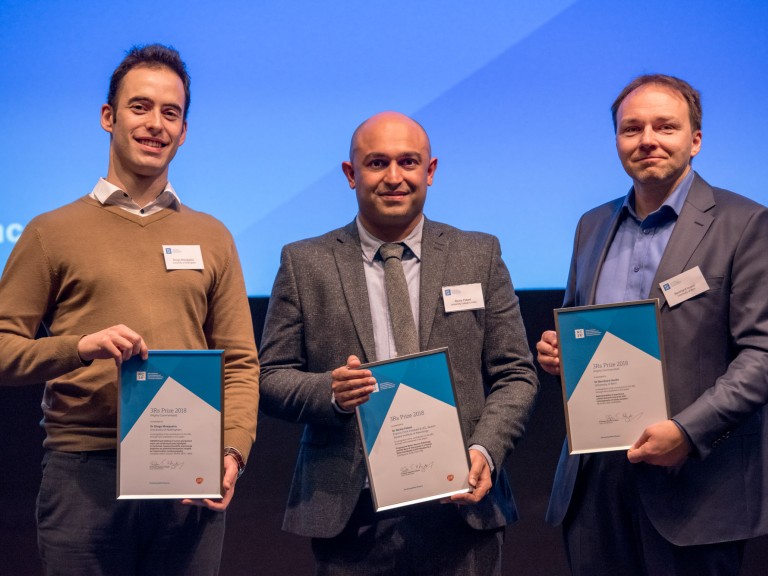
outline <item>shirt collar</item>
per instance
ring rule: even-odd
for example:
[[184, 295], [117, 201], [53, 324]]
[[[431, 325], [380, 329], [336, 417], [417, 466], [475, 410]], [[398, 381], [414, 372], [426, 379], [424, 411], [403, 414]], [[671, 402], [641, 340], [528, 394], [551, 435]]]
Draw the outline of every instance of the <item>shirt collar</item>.
[[[104, 206], [115, 205], [130, 208], [139, 208], [137, 204], [130, 198], [124, 190], [100, 177], [90, 195]], [[167, 182], [165, 188], [149, 205], [156, 205], [161, 208], [170, 207], [176, 207], [180, 205], [181, 201], [171, 184]]]
[[[377, 238], [368, 231], [363, 225], [358, 214], [356, 218], [356, 223], [360, 239], [362, 252], [366, 261], [371, 262], [373, 261], [381, 245], [385, 242]], [[405, 245], [415, 257], [419, 260], [421, 259], [422, 233], [423, 233], [424, 217], [422, 216], [420, 220], [411, 233], [404, 239], [399, 242]]]
[[[694, 171], [691, 169], [675, 188], [658, 209], [647, 215], [645, 221], [650, 218], [652, 223], [664, 213], [669, 213], [670, 209], [674, 214], [676, 219], [679, 215], [683, 207], [694, 178]], [[641, 221], [635, 210], [634, 201], [634, 186], [625, 198], [622, 207], [622, 213], [631, 215], [636, 221]]]

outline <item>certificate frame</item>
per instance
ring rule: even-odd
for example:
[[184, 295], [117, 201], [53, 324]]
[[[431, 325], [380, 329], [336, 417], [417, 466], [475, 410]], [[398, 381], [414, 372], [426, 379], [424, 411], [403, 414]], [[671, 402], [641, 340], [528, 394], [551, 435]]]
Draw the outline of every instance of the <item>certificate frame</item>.
[[137, 355], [122, 363], [119, 369], [118, 388], [117, 499], [147, 499], [222, 498], [223, 464], [223, 432], [224, 400], [223, 396], [224, 350], [150, 350], [147, 361]]
[[471, 465], [462, 426], [447, 347], [432, 350], [367, 364], [360, 367], [370, 370], [377, 383], [368, 401], [355, 409], [358, 427], [362, 443], [374, 507], [377, 512], [450, 496], [471, 491], [468, 480]]
[[647, 426], [669, 418], [666, 367], [660, 321], [659, 303], [657, 298], [619, 303], [556, 309], [554, 313], [559, 349], [563, 402], [570, 455], [630, 449]]

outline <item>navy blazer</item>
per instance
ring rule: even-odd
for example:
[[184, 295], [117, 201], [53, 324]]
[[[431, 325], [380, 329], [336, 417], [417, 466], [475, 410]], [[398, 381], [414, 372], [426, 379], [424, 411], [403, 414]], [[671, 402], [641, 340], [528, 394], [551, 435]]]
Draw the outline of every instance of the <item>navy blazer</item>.
[[[693, 454], [677, 468], [655, 466], [643, 463], [636, 465], [638, 490], [648, 517], [662, 536], [675, 545], [696, 545], [751, 538], [768, 532], [768, 455], [766, 451], [768, 384], [768, 208], [729, 191], [710, 187], [697, 173], [660, 263], [649, 296], [661, 302], [661, 323], [667, 367], [670, 414], [686, 431], [693, 444]], [[622, 197], [587, 212], [578, 223], [564, 307], [593, 304], [599, 272], [619, 223]], [[568, 510], [579, 467], [580, 456], [568, 456], [566, 442], [556, 473], [546, 521], [560, 524]], [[671, 308], [664, 300], [659, 283], [698, 265], [711, 289]]]
[[[267, 414], [305, 425], [283, 525], [286, 531], [312, 537], [334, 537], [346, 526], [365, 483], [366, 472], [360, 438], [354, 417], [334, 411], [331, 401], [331, 371], [345, 363], [349, 354], [357, 355], [363, 363], [375, 360], [374, 336], [359, 238], [355, 222], [319, 237], [290, 244], [284, 247], [267, 314], [261, 348], [261, 408]], [[465, 232], [425, 219], [422, 239], [419, 327], [421, 350], [448, 346], [464, 433], [469, 445], [478, 444], [487, 449], [496, 468], [493, 490], [477, 505], [458, 507], [468, 523], [475, 528], [495, 528], [515, 521], [517, 513], [504, 470], [505, 459], [523, 433], [538, 391], [538, 381], [530, 354], [516, 296], [496, 238], [486, 234]], [[486, 308], [446, 314], [441, 296], [441, 286], [481, 283]]]

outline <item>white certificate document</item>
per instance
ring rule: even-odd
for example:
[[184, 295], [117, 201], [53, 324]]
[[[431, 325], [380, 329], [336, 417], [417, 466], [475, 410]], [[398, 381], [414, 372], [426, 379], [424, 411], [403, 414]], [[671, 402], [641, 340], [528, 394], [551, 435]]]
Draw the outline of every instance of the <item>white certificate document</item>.
[[447, 347], [366, 365], [377, 381], [377, 388], [368, 401], [357, 408], [356, 412], [365, 454], [374, 505], [377, 511], [423, 502], [469, 491], [468, 477], [470, 465], [466, 443], [463, 435], [453, 387]]
[[221, 485], [223, 477], [223, 350], [185, 351], [151, 351], [145, 362], [137, 355], [123, 363], [120, 369], [118, 410], [118, 458], [117, 499], [222, 498]]
[[648, 425], [668, 419], [668, 403], [666, 391], [663, 349], [659, 327], [658, 301], [654, 299], [616, 304], [579, 307], [554, 310], [557, 327], [564, 404], [570, 454], [629, 449]]

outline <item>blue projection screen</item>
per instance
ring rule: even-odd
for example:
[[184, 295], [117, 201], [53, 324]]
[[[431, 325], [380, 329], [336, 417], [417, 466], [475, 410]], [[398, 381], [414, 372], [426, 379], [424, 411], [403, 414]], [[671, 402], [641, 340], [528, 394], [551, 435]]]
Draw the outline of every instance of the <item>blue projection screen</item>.
[[653, 0], [641, 4], [611, 0], [457, 1], [196, 2], [0, 0], [0, 119], [4, 133], [0, 147], [0, 265], [4, 264], [22, 228], [32, 217], [86, 194], [107, 170], [109, 136], [99, 127], [99, 110], [106, 97], [109, 75], [131, 45], [158, 41], [178, 48], [193, 75], [188, 137], [171, 167], [170, 178], [184, 203], [220, 218], [235, 235], [250, 295], [269, 295], [283, 244], [347, 224], [356, 214], [355, 199], [340, 170], [354, 127], [373, 113], [392, 108], [413, 116], [427, 128], [439, 166], [426, 205], [426, 216], [461, 227], [497, 234], [517, 289], [565, 286], [573, 233], [580, 213], [626, 192], [630, 184], [616, 157], [609, 106], [622, 87], [638, 73], [661, 72], [684, 77], [703, 93], [703, 149], [694, 166], [710, 182], [768, 204], [766, 148], [768, 75], [768, 3], [763, 1]]

